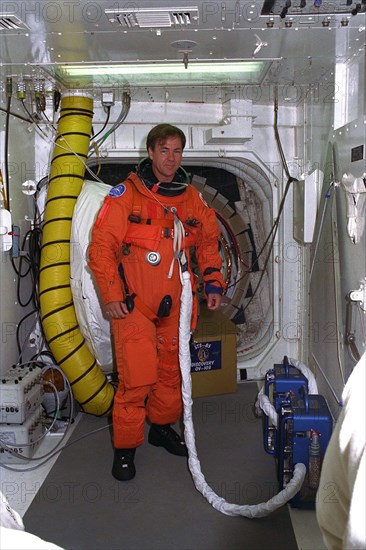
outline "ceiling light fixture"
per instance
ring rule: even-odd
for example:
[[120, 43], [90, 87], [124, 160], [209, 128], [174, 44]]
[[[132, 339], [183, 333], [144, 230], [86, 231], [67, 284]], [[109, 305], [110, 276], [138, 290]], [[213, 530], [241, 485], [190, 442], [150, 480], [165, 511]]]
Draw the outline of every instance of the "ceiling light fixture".
[[264, 77], [273, 59], [255, 60], [251, 59], [235, 61], [211, 61], [199, 62], [190, 60], [186, 68], [181, 61], [152, 63], [103, 64], [99, 65], [82, 63], [78, 64], [61, 64], [53, 66], [54, 75], [63, 85], [72, 87], [107, 86], [119, 86], [123, 85], [136, 86], [188, 86], [227, 84], [261, 84]]
[[[132, 65], [126, 64], [122, 65], [118, 64], [114, 65], [87, 65], [83, 64], [77, 65], [63, 65], [61, 68], [63, 73], [70, 76], [85, 76], [108, 75], [136, 75], [171, 74], [181, 73], [182, 68], [181, 63], [160, 63], [148, 64], [143, 64]], [[262, 63], [255, 61], [243, 61], [241, 62], [211, 62], [207, 63], [199, 62], [191, 62], [187, 69], [187, 73], [198, 74], [202, 74], [219, 73], [224, 74], [257, 72], [262, 69]]]

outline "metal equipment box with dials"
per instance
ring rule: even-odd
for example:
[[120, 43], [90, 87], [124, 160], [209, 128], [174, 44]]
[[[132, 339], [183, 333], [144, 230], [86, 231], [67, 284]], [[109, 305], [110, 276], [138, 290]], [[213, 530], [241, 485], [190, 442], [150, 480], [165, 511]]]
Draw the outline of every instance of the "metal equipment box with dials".
[[[282, 364], [275, 364], [273, 368], [268, 371], [265, 376], [264, 390], [265, 394], [269, 399], [278, 414], [282, 404], [286, 402], [291, 394], [301, 395], [308, 392], [308, 380], [298, 369], [290, 364], [288, 358], [285, 356]], [[267, 415], [264, 416], [264, 448], [269, 454], [273, 454], [277, 456], [278, 450], [276, 442], [277, 438], [277, 428], [271, 424]]]
[[298, 463], [303, 463], [308, 470], [302, 487], [298, 494], [290, 501], [291, 506], [297, 508], [315, 508], [316, 489], [311, 489], [308, 483], [309, 469], [309, 457], [311, 433], [315, 431], [319, 437], [319, 459], [321, 464], [323, 458], [332, 433], [333, 423], [331, 414], [325, 399], [322, 395], [314, 394], [307, 394], [303, 400], [294, 394], [287, 403], [283, 403], [280, 408], [278, 423], [278, 452], [277, 467], [280, 489], [284, 488], [292, 475], [294, 466]]

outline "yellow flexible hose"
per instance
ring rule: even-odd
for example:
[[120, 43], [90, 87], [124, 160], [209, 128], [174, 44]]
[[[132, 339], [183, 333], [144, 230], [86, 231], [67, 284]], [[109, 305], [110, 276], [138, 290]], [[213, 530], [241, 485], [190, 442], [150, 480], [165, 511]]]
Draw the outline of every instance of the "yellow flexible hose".
[[106, 415], [111, 412], [114, 394], [114, 388], [108, 381], [89, 349], [81, 333], [76, 316], [70, 284], [70, 262], [72, 258], [72, 244], [70, 240], [73, 211], [84, 180], [85, 163], [89, 146], [93, 113], [93, 102], [91, 98], [79, 95], [71, 95], [62, 98], [61, 109], [51, 166], [43, 229], [40, 269], [40, 308], [44, 333], [50, 349], [57, 363], [70, 381], [74, 397], [84, 411], [98, 416]]

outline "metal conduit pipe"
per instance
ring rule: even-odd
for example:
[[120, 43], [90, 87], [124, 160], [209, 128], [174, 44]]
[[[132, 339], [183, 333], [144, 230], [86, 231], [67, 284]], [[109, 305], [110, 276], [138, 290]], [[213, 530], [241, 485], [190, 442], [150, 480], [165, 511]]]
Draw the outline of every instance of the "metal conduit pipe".
[[84, 174], [91, 133], [93, 112], [93, 100], [88, 96], [76, 94], [62, 97], [61, 110], [52, 158], [43, 228], [40, 269], [40, 306], [43, 330], [49, 347], [57, 363], [70, 382], [74, 397], [84, 412], [100, 416], [110, 414], [114, 395], [114, 388], [108, 381], [88, 347], [81, 333], [75, 311], [70, 284], [70, 266], [72, 247], [70, 240], [73, 211], [84, 181]]

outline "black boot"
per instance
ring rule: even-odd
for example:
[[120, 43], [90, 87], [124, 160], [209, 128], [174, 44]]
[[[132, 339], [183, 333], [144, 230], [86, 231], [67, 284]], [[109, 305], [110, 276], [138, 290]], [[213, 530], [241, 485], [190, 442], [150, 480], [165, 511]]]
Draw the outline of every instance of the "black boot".
[[134, 459], [136, 448], [130, 448], [128, 449], [115, 449], [113, 466], [112, 469], [112, 474], [117, 480], [122, 481], [126, 481], [130, 480], [135, 476], [136, 472], [134, 463]]
[[188, 456], [188, 452], [185, 443], [181, 438], [169, 424], [163, 425], [152, 424], [149, 432], [148, 439], [149, 443], [155, 446], [162, 446], [170, 453], [179, 456]]

